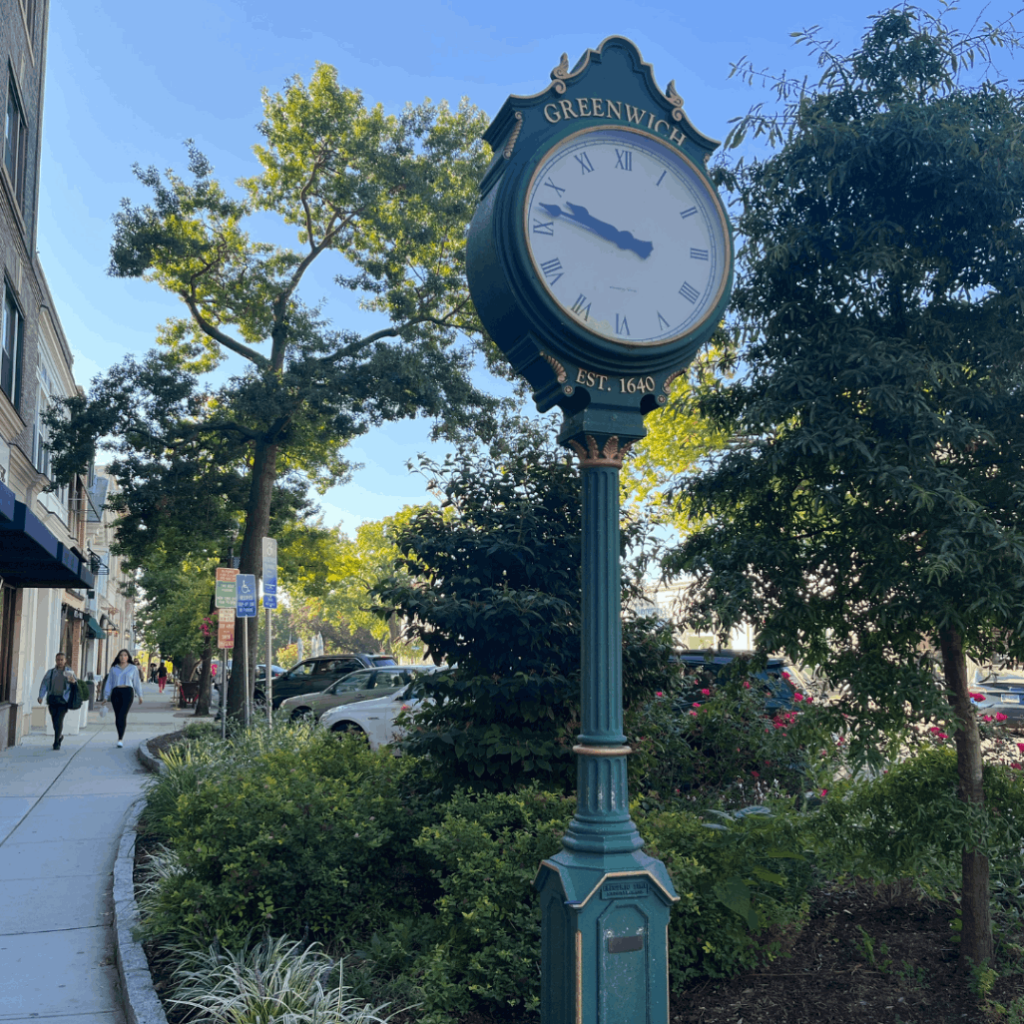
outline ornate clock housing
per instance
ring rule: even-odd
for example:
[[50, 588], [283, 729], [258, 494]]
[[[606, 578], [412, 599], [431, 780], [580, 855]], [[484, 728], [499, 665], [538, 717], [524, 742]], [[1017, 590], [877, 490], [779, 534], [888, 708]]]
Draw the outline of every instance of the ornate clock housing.
[[591, 127], [559, 141], [543, 155], [527, 186], [523, 230], [535, 274], [564, 315], [588, 332], [623, 346], [655, 346], [671, 343], [700, 327], [718, 304], [729, 275], [729, 234], [721, 204], [701, 173], [681, 152], [635, 129]]
[[632, 42], [611, 36], [569, 70], [567, 58], [552, 73], [552, 86], [531, 97], [510, 96], [484, 136], [496, 153], [481, 186], [481, 198], [467, 238], [467, 267], [471, 294], [487, 331], [534, 388], [534, 398], [541, 412], [559, 404], [567, 416], [561, 439], [613, 433], [624, 439], [644, 436], [643, 416], [665, 402], [672, 383], [721, 320], [731, 290], [733, 253], [730, 223], [704, 165], [717, 144], [699, 133], [686, 118], [672, 82], [663, 93]]

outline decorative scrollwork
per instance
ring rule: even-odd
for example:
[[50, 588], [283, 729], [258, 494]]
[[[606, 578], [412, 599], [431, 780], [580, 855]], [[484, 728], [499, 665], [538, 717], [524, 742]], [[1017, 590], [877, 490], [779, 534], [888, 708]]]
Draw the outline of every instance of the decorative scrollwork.
[[567, 373], [564, 366], [560, 362], [550, 355], [544, 352], [540, 352], [541, 357], [551, 366], [556, 373], [556, 378], [559, 384], [564, 383], [567, 379]]
[[571, 440], [567, 443], [576, 453], [579, 459], [581, 468], [609, 467], [621, 469], [624, 457], [632, 447], [632, 441], [620, 446], [618, 436], [614, 435], [608, 438], [603, 447], [599, 451], [596, 439], [589, 434], [585, 436], [587, 444], [586, 448], [575, 440]]
[[666, 395], [670, 394], [672, 386], [675, 380], [681, 376], [686, 371], [682, 370], [678, 370], [667, 377], [663, 386], [663, 390]]
[[567, 53], [562, 53], [559, 65], [551, 71], [550, 76], [554, 84], [553, 88], [559, 95], [564, 94], [566, 90], [565, 79], [569, 77], [569, 63]]
[[503, 150], [503, 156], [506, 160], [511, 158], [516, 143], [523, 126], [523, 114], [516, 110], [515, 115], [516, 122]]
[[675, 86], [675, 81], [674, 79], [668, 83], [666, 90], [666, 97], [673, 106], [672, 116], [675, 121], [681, 121], [684, 115], [682, 109], [684, 103], [683, 99], [678, 93]]

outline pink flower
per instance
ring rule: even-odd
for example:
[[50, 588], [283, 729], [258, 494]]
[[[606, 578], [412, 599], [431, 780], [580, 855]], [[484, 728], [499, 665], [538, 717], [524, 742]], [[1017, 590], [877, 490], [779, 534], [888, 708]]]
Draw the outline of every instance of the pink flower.
[[828, 790], [826, 789], [822, 789], [821, 792], [821, 796], [822, 798], [826, 797]]
[[664, 692], [662, 691], [657, 691], [656, 693], [656, 697], [662, 697], [664, 696]]
[[798, 692], [794, 694], [794, 700], [801, 703], [804, 699], [804, 695]]
[[750, 685], [749, 681], [744, 681], [743, 686], [745, 689], [749, 689]]
[[969, 695], [972, 700], [976, 702], [980, 702], [985, 699], [985, 695], [982, 693], [969, 692]]
[[995, 716], [995, 720], [998, 722], [1006, 721], [1007, 717], [1004, 713], [998, 712]]
[[813, 697], [807, 695], [806, 699], [806, 703], [808, 704], [812, 704], [813, 702]]
[[1023, 753], [1024, 753], [1024, 743], [1018, 743], [1017, 745], [1019, 750]]
[[987, 723], [990, 723], [994, 720], [992, 715], [983, 715], [983, 721]]
[[1011, 768], [1021, 770], [1024, 766], [1019, 762], [1013, 761], [1010, 766]]
[[755, 770], [751, 770], [751, 775], [756, 779], [760, 778], [759, 777], [759, 773]]
[[705, 688], [700, 690], [701, 694], [706, 697], [710, 697], [711, 693], [710, 689]]
[[702, 705], [698, 703], [694, 703], [693, 706], [695, 708], [700, 708], [701, 706]]
[[688, 713], [693, 717], [698, 717], [697, 712], [693, 710], [692, 710]]

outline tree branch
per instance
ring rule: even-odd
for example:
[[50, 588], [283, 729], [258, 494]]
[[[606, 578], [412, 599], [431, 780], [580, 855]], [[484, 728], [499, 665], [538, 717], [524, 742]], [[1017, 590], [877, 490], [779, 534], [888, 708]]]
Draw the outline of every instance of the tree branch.
[[220, 330], [206, 319], [199, 310], [195, 297], [186, 291], [179, 291], [179, 295], [188, 307], [193, 318], [203, 333], [223, 346], [249, 360], [262, 369], [270, 368], [270, 362], [265, 356], [246, 345], [242, 344]]

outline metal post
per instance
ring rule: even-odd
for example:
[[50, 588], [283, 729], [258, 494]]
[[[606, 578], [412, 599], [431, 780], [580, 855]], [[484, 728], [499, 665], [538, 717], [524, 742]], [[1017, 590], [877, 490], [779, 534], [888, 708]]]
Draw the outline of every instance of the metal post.
[[272, 609], [266, 608], [266, 663], [265, 696], [268, 726], [272, 724], [272, 703], [273, 685], [272, 662]]
[[242, 660], [242, 681], [244, 689], [244, 717], [245, 727], [248, 728], [251, 724], [251, 693], [248, 678], [248, 654], [247, 619], [242, 619]]
[[221, 730], [222, 740], [226, 738], [226, 720], [227, 694], [228, 682], [225, 671], [225, 652], [223, 648], [218, 649], [219, 661], [218, 676], [220, 680], [220, 692]]
[[671, 903], [678, 899], [663, 863], [642, 853], [643, 841], [629, 813], [626, 762], [630, 751], [623, 733], [619, 477], [623, 453], [618, 437], [605, 435], [597, 440], [588, 434], [585, 447], [571, 437], [568, 441], [580, 458], [582, 493], [581, 728], [577, 746], [578, 799], [576, 813], [563, 838], [561, 851], [542, 863], [535, 884], [540, 893], [542, 910], [542, 973], [541, 1018], [543, 1024], [618, 1024], [642, 1019], [650, 1024], [668, 1024], [667, 930]]

